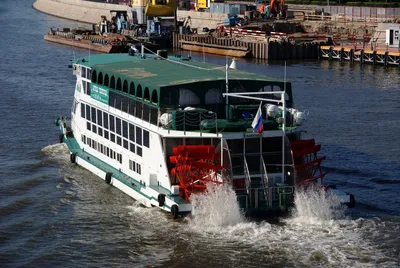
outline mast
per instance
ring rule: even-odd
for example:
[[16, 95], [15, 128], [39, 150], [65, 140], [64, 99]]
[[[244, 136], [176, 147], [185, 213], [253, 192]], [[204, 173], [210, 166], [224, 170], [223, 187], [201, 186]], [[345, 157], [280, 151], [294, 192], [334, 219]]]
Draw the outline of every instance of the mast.
[[[226, 93], [229, 93], [229, 89], [228, 74], [228, 63], [226, 63]], [[228, 97], [227, 95], [225, 96], [226, 100], [226, 120], [228, 120], [229, 109], [228, 106], [229, 104]]]
[[281, 95], [282, 107], [283, 111], [282, 112], [283, 114], [282, 119], [283, 117], [282, 130], [282, 178], [284, 181], [285, 175], [285, 146], [286, 128], [286, 105], [285, 101], [286, 87], [286, 63], [285, 61], [284, 78], [284, 89], [282, 94]]

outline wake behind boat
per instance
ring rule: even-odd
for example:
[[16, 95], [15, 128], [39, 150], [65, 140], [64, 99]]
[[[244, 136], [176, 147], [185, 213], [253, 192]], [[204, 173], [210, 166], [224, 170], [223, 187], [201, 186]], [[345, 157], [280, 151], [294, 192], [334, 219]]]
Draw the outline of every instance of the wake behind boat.
[[[294, 205], [295, 186], [321, 183], [325, 174], [320, 173], [322, 160], [316, 154], [319, 148], [314, 141], [302, 141], [304, 114], [293, 108], [292, 84], [250, 73], [204, 63], [191, 62], [186, 59], [144, 54], [143, 47], [141, 53], [108, 55], [102, 54], [76, 60], [73, 64], [73, 72], [77, 77], [71, 119], [61, 116], [56, 120], [61, 132], [59, 140], [66, 143], [71, 153], [70, 161], [84, 167], [146, 206], [155, 206], [172, 213], [173, 218], [192, 212], [191, 195], [205, 192], [209, 184], [232, 184], [240, 206], [248, 215], [270, 216], [285, 213]], [[350, 195], [340, 192], [343, 202], [351, 204]]]

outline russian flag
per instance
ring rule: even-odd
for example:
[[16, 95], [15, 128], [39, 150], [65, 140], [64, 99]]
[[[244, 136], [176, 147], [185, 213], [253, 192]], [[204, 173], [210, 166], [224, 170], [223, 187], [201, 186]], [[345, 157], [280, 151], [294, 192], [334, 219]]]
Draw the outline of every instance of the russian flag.
[[254, 130], [261, 134], [262, 133], [264, 129], [263, 128], [263, 121], [262, 117], [261, 102], [260, 105], [256, 115], [253, 120], [252, 124], [250, 125], [253, 127], [253, 131]]

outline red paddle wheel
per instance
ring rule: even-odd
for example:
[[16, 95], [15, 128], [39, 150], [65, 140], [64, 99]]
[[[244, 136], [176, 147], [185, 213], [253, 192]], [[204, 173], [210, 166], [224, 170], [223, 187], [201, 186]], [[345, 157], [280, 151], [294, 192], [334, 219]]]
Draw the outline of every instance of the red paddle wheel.
[[305, 185], [312, 182], [316, 182], [319, 180], [320, 184], [323, 185], [323, 178], [328, 173], [322, 173], [321, 162], [326, 159], [326, 156], [320, 157], [317, 156], [317, 152], [321, 150], [321, 144], [316, 145], [314, 139], [309, 140], [300, 140], [292, 141], [291, 144], [297, 176], [296, 177], [296, 183], [298, 186]]
[[220, 153], [215, 151], [215, 147], [211, 145], [193, 145], [189, 146], [177, 146], [173, 148], [173, 155], [169, 157], [170, 163], [176, 166], [169, 172], [179, 181], [180, 187], [180, 196], [190, 202], [190, 196], [194, 193], [200, 193], [205, 191], [207, 183], [213, 183], [220, 184], [223, 182], [218, 177], [218, 171], [220, 171], [224, 168], [216, 163], [220, 160]]

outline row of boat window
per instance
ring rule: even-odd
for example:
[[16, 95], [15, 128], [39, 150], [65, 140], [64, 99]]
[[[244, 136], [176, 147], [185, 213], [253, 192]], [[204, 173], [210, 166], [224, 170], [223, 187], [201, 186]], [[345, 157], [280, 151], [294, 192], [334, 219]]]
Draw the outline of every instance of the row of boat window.
[[122, 81], [119, 77], [116, 80], [113, 74], [110, 78], [108, 74], [104, 74], [104, 78], [102, 72], [97, 73], [94, 69], [91, 78], [91, 82], [114, 89], [116, 90], [147, 101], [151, 101], [152, 103], [157, 104], [158, 102], [158, 93], [156, 89], [151, 90], [146, 86], [143, 90], [141, 85], [139, 83], [135, 88], [135, 83], [131, 81], [126, 80], [126, 79]]
[[88, 145], [92, 148], [103, 154], [112, 159], [117, 159], [118, 162], [122, 164], [122, 154], [116, 153], [115, 151], [95, 140], [87, 137], [84, 135], [83, 134], [81, 139], [83, 143]]
[[141, 165], [132, 160], [129, 160], [129, 169], [139, 174], [140, 176], [141, 174]]
[[149, 131], [145, 130], [126, 121], [120, 118], [107, 113], [83, 103], [81, 103], [81, 117], [87, 119], [87, 129], [123, 147], [140, 156], [142, 156], [142, 145], [150, 149], [150, 144]]

